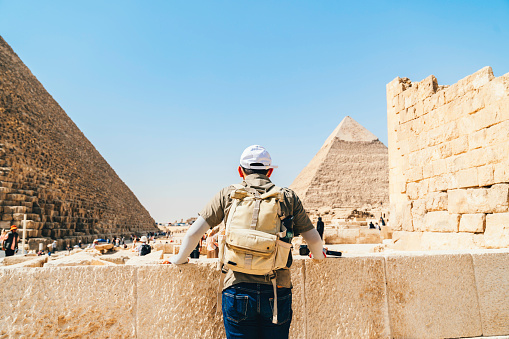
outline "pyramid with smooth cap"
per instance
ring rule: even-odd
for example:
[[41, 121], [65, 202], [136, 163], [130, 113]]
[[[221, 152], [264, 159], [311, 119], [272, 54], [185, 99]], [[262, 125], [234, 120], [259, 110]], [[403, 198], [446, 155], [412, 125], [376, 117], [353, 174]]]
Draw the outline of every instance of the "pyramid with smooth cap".
[[309, 163], [301, 172], [290, 186], [298, 195], [307, 211], [312, 213], [322, 208], [360, 208], [368, 204], [374, 207], [388, 205], [388, 149], [376, 136], [350, 117], [346, 116], [327, 139], [319, 151]]

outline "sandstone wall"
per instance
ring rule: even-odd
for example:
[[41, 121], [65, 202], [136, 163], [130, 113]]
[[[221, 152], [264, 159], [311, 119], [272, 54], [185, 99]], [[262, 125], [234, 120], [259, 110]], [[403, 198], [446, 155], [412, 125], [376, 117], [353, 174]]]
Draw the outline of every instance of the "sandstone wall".
[[[395, 254], [328, 258], [320, 262], [309, 259], [296, 259], [291, 270], [294, 288], [292, 301], [294, 314], [290, 331], [290, 338], [448, 338], [509, 335], [509, 250], [485, 250], [472, 252]], [[21, 268], [0, 267], [0, 337], [93, 337], [126, 338], [166, 337], [171, 338], [224, 338], [221, 313], [216, 313], [216, 298], [219, 276], [214, 260], [185, 265], [104, 266]]]
[[486, 67], [450, 86], [439, 86], [434, 75], [414, 84], [407, 78], [396, 78], [387, 85], [387, 103], [389, 138], [389, 186], [391, 210], [390, 226], [395, 230], [395, 237], [403, 243], [412, 242], [411, 249], [470, 248], [482, 247], [495, 248], [509, 247], [509, 74], [495, 78], [490, 67]]
[[154, 221], [135, 196], [73, 122], [23, 63], [6, 42], [0, 36], [0, 228], [8, 228], [12, 223], [21, 226], [22, 215], [27, 214], [29, 232], [28, 237], [50, 237], [54, 239], [66, 238], [68, 243], [74, 244], [79, 239], [87, 241], [100, 236], [129, 234], [135, 232], [156, 231]]

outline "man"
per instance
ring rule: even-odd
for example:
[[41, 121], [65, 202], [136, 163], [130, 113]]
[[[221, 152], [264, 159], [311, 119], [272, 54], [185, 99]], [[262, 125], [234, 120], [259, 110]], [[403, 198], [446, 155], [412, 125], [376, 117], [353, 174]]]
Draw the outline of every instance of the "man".
[[324, 226], [324, 222], [323, 222], [321, 217], [318, 217], [317, 226], [317, 230], [322, 240], [323, 240]]
[[3, 242], [2, 246], [5, 251], [5, 256], [13, 256], [18, 247], [19, 236], [17, 232], [17, 227], [16, 225], [12, 225], [10, 229], [10, 231], [7, 235], [6, 239]]
[[150, 245], [147, 244], [147, 240], [148, 241], [146, 236], [142, 236], [140, 240], [142, 244], [140, 246], [139, 245], [137, 249], [139, 256], [144, 256], [150, 253], [151, 253], [151, 249]]
[[[227, 338], [288, 338], [292, 314], [291, 306], [292, 288], [289, 268], [275, 270], [277, 290], [277, 323], [273, 323], [273, 309], [272, 303], [275, 298], [272, 282], [262, 275], [254, 275], [227, 270], [222, 293], [222, 302], [223, 320]], [[237, 189], [233, 185], [222, 189], [201, 212], [199, 217], [189, 229], [183, 241], [178, 255], [172, 257], [168, 260], [175, 264], [182, 264], [188, 262], [187, 258], [206, 231], [227, 220], [232, 204], [232, 199], [229, 194]], [[259, 194], [266, 193], [275, 186], [269, 179], [274, 169], [269, 153], [262, 146], [254, 145], [245, 149], [241, 156], [238, 171], [243, 181], [241, 185], [250, 190], [255, 189]], [[321, 259], [325, 257], [320, 236], [309, 219], [298, 197], [292, 190], [284, 188], [281, 208], [281, 217], [293, 217], [293, 233], [304, 237], [315, 259]]]

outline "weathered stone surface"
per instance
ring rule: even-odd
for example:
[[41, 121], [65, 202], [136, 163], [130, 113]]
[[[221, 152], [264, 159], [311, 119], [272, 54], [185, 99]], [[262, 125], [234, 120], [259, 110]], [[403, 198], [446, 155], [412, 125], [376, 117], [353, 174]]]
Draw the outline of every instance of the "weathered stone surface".
[[496, 213], [494, 214], [487, 214], [486, 219], [485, 238], [486, 246], [489, 248], [498, 248], [509, 247], [509, 213]]
[[174, 243], [165, 243], [159, 242], [154, 245], [154, 249], [157, 250], [163, 250], [164, 254], [171, 254], [173, 253]]
[[460, 216], [459, 214], [450, 214], [446, 211], [437, 211], [433, 212], [426, 212], [424, 224], [425, 222], [426, 231], [439, 232], [458, 232]]
[[87, 267], [38, 268], [4, 269], [0, 270], [0, 308], [2, 312], [0, 327], [0, 336], [12, 338], [27, 337], [41, 338], [45, 337], [102, 338], [135, 338], [136, 294], [134, 268], [122, 266], [107, 267], [89, 266]]
[[484, 230], [486, 219], [486, 214], [463, 214], [460, 221], [459, 230], [461, 232], [465, 232], [480, 233], [484, 232]]
[[70, 266], [81, 266], [92, 265], [107, 266], [116, 265], [108, 261], [105, 261], [101, 259], [94, 256], [90, 255], [85, 252], [81, 252], [79, 253], [67, 256], [62, 256], [57, 259], [48, 261], [44, 265], [44, 267]]
[[506, 250], [500, 251], [472, 253], [473, 259], [479, 302], [483, 333], [484, 336], [509, 335], [509, 252]]
[[308, 212], [314, 212], [323, 207], [334, 208], [346, 207], [359, 208], [367, 204], [377, 206], [381, 204], [388, 205], [388, 174], [387, 147], [375, 136], [347, 115], [328, 138], [319, 151], [306, 167], [301, 172], [290, 186], [299, 196]]
[[431, 255], [386, 256], [387, 289], [392, 336], [396, 338], [445, 338], [478, 336], [482, 334], [472, 261], [472, 257], [467, 254]]
[[138, 285], [137, 293], [138, 297], [137, 315], [143, 314], [143, 317], [137, 317], [137, 333], [146, 337], [163, 338], [221, 338], [225, 337], [220, 310], [216, 315], [216, 307], [219, 277], [219, 271], [215, 269], [216, 263], [211, 261], [206, 263], [182, 265], [178, 266], [172, 265], [144, 266], [138, 267], [137, 281]]
[[304, 338], [309, 338], [306, 333], [308, 314], [306, 308], [306, 293], [305, 284], [306, 276], [305, 263], [306, 259], [294, 258], [291, 268], [291, 276], [293, 288], [292, 291], [292, 308], [293, 314], [289, 337], [293, 339]]
[[508, 211], [509, 201], [509, 184], [497, 184], [489, 188], [461, 189], [448, 191], [448, 206], [450, 213], [463, 213], [467, 214], [480, 213], [499, 213]]
[[[37, 256], [35, 257], [26, 257], [30, 259], [15, 264], [11, 264], [7, 266], [2, 266], [0, 262], [0, 268], [11, 268], [32, 267], [43, 267], [44, 265], [47, 261], [48, 257], [46, 256]], [[10, 258], [12, 257], [8, 257], [6, 259]]]
[[447, 211], [448, 209], [448, 197], [447, 193], [443, 192], [432, 192], [427, 196], [426, 203], [426, 210], [429, 211]]
[[306, 275], [305, 290], [307, 317], [307, 337], [336, 338], [376, 338], [389, 336], [389, 325], [387, 317], [388, 312], [385, 293], [384, 268], [384, 262], [383, 257], [362, 257], [346, 258], [328, 258], [321, 262], [310, 260], [305, 260]]
[[[0, 205], [10, 207], [0, 211], [0, 220], [11, 221], [20, 228], [24, 214], [32, 221], [29, 236], [59, 239], [66, 237], [74, 237], [68, 241], [74, 246], [79, 236], [85, 242], [89, 242], [95, 238], [111, 235], [126, 235], [157, 230], [151, 217], [135, 196], [62, 109], [3, 39], [0, 37], [0, 110], [2, 122], [0, 126], [0, 163], [2, 167], [0, 185], [3, 189], [0, 195]], [[59, 250], [64, 245], [60, 241]]]
[[[389, 189], [391, 217], [389, 225], [394, 231], [456, 232], [449, 222], [434, 222], [432, 228], [427, 224], [420, 201], [426, 199], [426, 216], [433, 212], [448, 212], [452, 214], [485, 214], [509, 212], [509, 88], [509, 73], [495, 79], [491, 67], [486, 67], [450, 86], [439, 86], [432, 78], [413, 83], [408, 79], [397, 78], [387, 85], [387, 101], [389, 152]], [[472, 237], [476, 246], [486, 245], [500, 247], [504, 242], [493, 243], [494, 237], [485, 238], [478, 222], [472, 224], [472, 217], [465, 217], [461, 231], [479, 233], [482, 237]], [[406, 212], [405, 199], [413, 205], [411, 213]], [[463, 241], [465, 236], [451, 237]], [[470, 240], [465, 243], [471, 246]]]
[[144, 256], [134, 256], [129, 259], [129, 260], [125, 261], [125, 265], [142, 265], [155, 264], [160, 263], [160, 262], [163, 258], [164, 252], [161, 250], [157, 251], [153, 251], [150, 253]]
[[114, 246], [113, 244], [109, 243], [103, 243], [101, 244], [95, 245], [95, 249], [99, 251], [105, 251], [113, 248]]

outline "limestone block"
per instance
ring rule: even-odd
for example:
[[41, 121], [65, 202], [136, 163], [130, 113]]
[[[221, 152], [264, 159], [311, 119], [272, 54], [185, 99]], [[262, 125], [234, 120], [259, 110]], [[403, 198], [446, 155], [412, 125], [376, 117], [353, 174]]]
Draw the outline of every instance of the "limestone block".
[[80, 252], [75, 254], [67, 256], [61, 256], [54, 260], [50, 260], [44, 264], [44, 267], [70, 266], [98, 265], [101, 266], [110, 266], [115, 264], [110, 262], [102, 260], [98, 257], [92, 256], [84, 252]]
[[469, 214], [478, 213], [499, 213], [508, 211], [509, 205], [509, 184], [495, 184], [491, 188], [461, 189], [448, 191], [448, 197], [449, 213], [455, 213]]
[[412, 216], [412, 220], [413, 230], [416, 231], [424, 231], [425, 229], [425, 222], [424, 218], [426, 214], [426, 202], [423, 198], [418, 200], [414, 200], [412, 203], [412, 211], [411, 209]]
[[494, 166], [492, 165], [485, 165], [487, 166], [482, 166], [477, 168], [477, 175], [479, 183], [479, 186], [487, 186], [492, 185], [495, 183], [494, 176]]
[[163, 253], [166, 254], [172, 254], [173, 252], [173, 243], [166, 243], [158, 242], [160, 243], [156, 243], [154, 247], [155, 250], [163, 250]]
[[392, 336], [396, 338], [445, 338], [478, 336], [482, 334], [479, 306], [477, 299], [472, 258], [469, 254], [457, 254], [421, 255], [390, 255], [386, 257], [386, 268], [387, 290]]
[[462, 170], [457, 173], [457, 187], [460, 188], [473, 187], [477, 187], [479, 183], [477, 175], [477, 168], [471, 168], [463, 170]]
[[467, 135], [461, 135], [461, 136], [455, 139], [450, 142], [452, 154], [455, 155], [460, 154], [466, 152], [469, 148], [469, 140]]
[[477, 293], [479, 300], [483, 334], [484, 336], [509, 335], [509, 279], [506, 278], [509, 276], [509, 252], [504, 251], [492, 251], [472, 254], [474, 266], [477, 289]]
[[423, 178], [431, 178], [429, 177], [433, 176], [433, 168], [431, 163], [428, 163], [423, 165]]
[[387, 316], [388, 310], [386, 301], [384, 271], [384, 261], [382, 257], [360, 257], [328, 258], [322, 261], [305, 260], [305, 267], [306, 272], [305, 289], [307, 320], [307, 338], [313, 338], [319, 336], [323, 338], [376, 338], [389, 336], [389, 325]]
[[103, 266], [39, 268], [0, 269], [0, 285], [3, 286], [0, 301], [2, 312], [2, 320], [0, 324], [0, 337], [18, 337], [41, 338], [45, 337], [102, 338], [110, 337], [127, 338], [135, 337], [136, 295], [134, 268], [122, 266], [109, 267]]
[[133, 255], [128, 255], [124, 253], [116, 252], [118, 253], [116, 253], [112, 255], [102, 255], [100, 258], [101, 260], [106, 261], [113, 263], [117, 265], [123, 265], [128, 260], [132, 257], [134, 257], [134, 252]]
[[424, 218], [425, 228], [426, 231], [441, 232], [458, 232], [460, 214], [451, 214], [447, 211], [435, 211], [426, 213]]
[[492, 212], [494, 213], [507, 212], [509, 209], [509, 184], [496, 184], [491, 187], [488, 191], [488, 203]]
[[2, 261], [2, 265], [8, 266], [15, 265], [29, 261], [33, 260], [34, 258], [33, 256], [23, 255], [13, 255], [15, 256], [4, 257]]
[[360, 231], [360, 235], [356, 243], [359, 244], [377, 244], [382, 243], [381, 235], [379, 230], [377, 229], [361, 228]]
[[406, 230], [412, 230], [411, 209], [411, 202], [405, 194], [399, 194], [395, 193], [390, 195], [391, 207], [390, 215], [389, 224], [392, 230], [400, 230], [403, 228]]
[[444, 192], [430, 192], [426, 199], [426, 210], [429, 211], [446, 211], [448, 208], [448, 194]]
[[459, 230], [461, 232], [481, 233], [485, 231], [484, 230], [486, 219], [486, 215], [481, 213], [477, 214], [463, 214], [460, 221]]
[[394, 231], [392, 235], [393, 244], [389, 246], [392, 249], [400, 251], [404, 251], [419, 250], [421, 246], [421, 240], [423, 232], [401, 231]]
[[326, 243], [341, 243], [341, 241], [338, 236], [337, 230], [335, 229], [330, 229], [326, 228], [324, 231], [323, 238]]
[[418, 167], [414, 167], [410, 169], [406, 172], [407, 180], [409, 182], [422, 180], [423, 178], [423, 174], [422, 167], [420, 166]]
[[105, 251], [113, 248], [114, 246], [113, 244], [109, 243], [102, 243], [95, 246], [95, 249], [99, 251]]
[[479, 243], [477, 236], [483, 236], [471, 233], [453, 233], [431, 232], [424, 232], [421, 237], [420, 247], [418, 249], [423, 251], [438, 250], [455, 250], [476, 249], [482, 247], [482, 243]]
[[164, 254], [162, 250], [158, 251], [153, 251], [150, 253], [144, 256], [135, 256], [131, 258], [125, 262], [125, 265], [147, 265], [160, 263], [159, 261], [163, 259]]
[[38, 267], [43, 267], [44, 265], [47, 261], [47, 256], [39, 256], [35, 257], [31, 257], [31, 259], [26, 261], [11, 265], [7, 266], [1, 266], [1, 264], [0, 263], [0, 268], [10, 268], [8, 269], [14, 268], [31, 267], [29, 268]]
[[308, 316], [306, 307], [305, 280], [306, 275], [305, 264], [306, 259], [297, 258], [294, 256], [293, 264], [290, 269], [293, 288], [292, 291], [292, 307], [293, 313], [289, 336], [291, 338], [306, 338], [306, 320]]
[[210, 261], [183, 265], [169, 265], [141, 266], [137, 268], [137, 314], [142, 316], [137, 316], [137, 333], [150, 338], [178, 338], [182, 337], [191, 338], [224, 338], [225, 336], [220, 312], [216, 314], [217, 297], [219, 277], [219, 272], [216, 268], [217, 263]]
[[509, 161], [505, 160], [506, 161], [494, 165], [494, 182], [496, 183], [509, 182]]
[[415, 200], [419, 198], [419, 188], [420, 184], [415, 182], [411, 182], [406, 185], [406, 192], [409, 198], [413, 200]]
[[446, 160], [444, 159], [440, 159], [436, 160], [431, 163], [433, 172], [433, 175], [436, 176], [443, 174], [447, 172]]
[[497, 213], [493, 214], [486, 214], [486, 226], [484, 236], [487, 249], [488, 248], [500, 248], [509, 247], [509, 213]]

